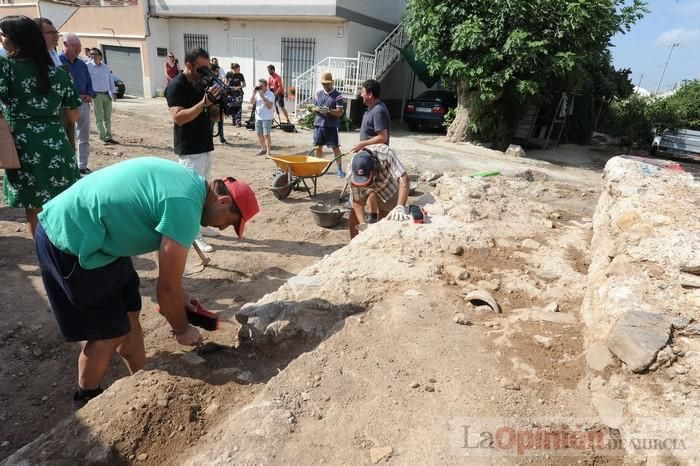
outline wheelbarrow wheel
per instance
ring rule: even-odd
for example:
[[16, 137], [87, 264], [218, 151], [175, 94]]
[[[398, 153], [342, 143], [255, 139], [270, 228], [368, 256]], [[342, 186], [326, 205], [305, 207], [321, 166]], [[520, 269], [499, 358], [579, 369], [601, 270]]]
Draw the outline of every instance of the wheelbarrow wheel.
[[273, 180], [272, 185], [272, 191], [276, 198], [281, 200], [287, 198], [290, 194], [293, 187], [291, 183], [290, 185], [288, 174], [283, 172], [276, 175]]

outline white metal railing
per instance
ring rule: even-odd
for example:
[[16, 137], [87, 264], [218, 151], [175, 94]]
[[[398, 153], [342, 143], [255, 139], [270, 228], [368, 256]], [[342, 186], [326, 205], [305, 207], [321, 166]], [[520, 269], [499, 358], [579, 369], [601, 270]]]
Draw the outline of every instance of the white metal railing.
[[358, 52], [358, 87], [356, 88], [356, 92], [359, 92], [359, 88], [362, 83], [367, 80], [374, 78], [375, 55], [362, 52]]
[[381, 79], [400, 58], [400, 53], [399, 49], [405, 47], [408, 42], [401, 23], [375, 48], [374, 55], [374, 64], [373, 79]]
[[368, 79], [382, 79], [400, 58], [399, 48], [405, 47], [407, 43], [407, 38], [400, 23], [375, 49], [373, 54], [360, 52], [354, 58], [344, 57], [328, 57], [318, 63], [295, 78], [293, 82], [295, 89], [294, 112], [298, 118], [306, 111], [306, 107], [313, 102], [315, 93], [321, 89], [320, 78], [322, 73], [330, 71], [333, 76], [335, 88], [347, 98], [352, 99], [358, 97], [361, 84]]

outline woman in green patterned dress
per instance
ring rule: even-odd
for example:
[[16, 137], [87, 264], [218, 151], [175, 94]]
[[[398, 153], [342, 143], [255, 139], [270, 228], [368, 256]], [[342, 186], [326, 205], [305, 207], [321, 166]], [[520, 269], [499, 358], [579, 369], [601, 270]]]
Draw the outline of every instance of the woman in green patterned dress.
[[7, 59], [0, 57], [0, 100], [5, 118], [13, 131], [21, 168], [14, 170], [6, 170], [3, 182], [5, 203], [12, 207], [24, 207], [32, 236], [38, 222], [37, 216], [44, 204], [74, 183], [80, 177], [76, 161], [59, 116], [59, 108], [66, 107], [69, 121], [75, 122], [79, 116], [80, 98], [67, 73], [61, 69], [54, 67], [41, 31], [34, 21], [25, 16], [8, 16], [0, 20], [0, 39], [7, 53]]

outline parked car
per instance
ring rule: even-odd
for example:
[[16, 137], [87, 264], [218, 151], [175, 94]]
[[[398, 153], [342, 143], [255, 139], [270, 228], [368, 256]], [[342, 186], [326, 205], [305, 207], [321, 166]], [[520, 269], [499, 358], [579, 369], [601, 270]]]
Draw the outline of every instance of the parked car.
[[457, 106], [457, 98], [455, 93], [451, 91], [439, 90], [429, 90], [408, 101], [404, 110], [404, 121], [412, 131], [420, 128], [441, 128], [443, 125], [444, 117], [448, 110]]
[[118, 76], [113, 73], [112, 74], [112, 78], [114, 82], [117, 92], [116, 97], [119, 98], [123, 98], [125, 94], [125, 84]]
[[655, 135], [649, 155], [655, 155], [676, 157], [700, 161], [700, 131], [695, 131], [688, 129], [680, 129], [676, 131], [669, 131]]

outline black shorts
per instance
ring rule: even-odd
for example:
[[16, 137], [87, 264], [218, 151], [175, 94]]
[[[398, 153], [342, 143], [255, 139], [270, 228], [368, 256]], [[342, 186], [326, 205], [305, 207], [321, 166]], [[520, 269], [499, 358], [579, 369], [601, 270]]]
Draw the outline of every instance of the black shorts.
[[333, 148], [339, 147], [339, 142], [338, 129], [336, 128], [314, 126], [313, 145], [316, 146], [322, 146], [324, 145], [328, 147]]
[[139, 278], [134, 268], [130, 257], [123, 257], [105, 266], [89, 270], [83, 269], [80, 265], [77, 257], [59, 250], [50, 242], [40, 223], [36, 230], [36, 251], [46, 292], [60, 330], [66, 341], [90, 341], [116, 338], [128, 334], [130, 330], [128, 312], [140, 311], [142, 303], [139, 288]]
[[285, 106], [285, 102], [284, 95], [278, 94], [279, 95], [275, 95], [275, 99], [276, 105], [280, 108], [284, 108]]

